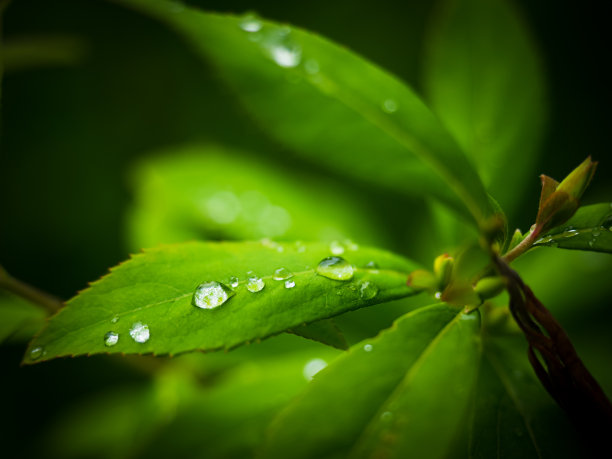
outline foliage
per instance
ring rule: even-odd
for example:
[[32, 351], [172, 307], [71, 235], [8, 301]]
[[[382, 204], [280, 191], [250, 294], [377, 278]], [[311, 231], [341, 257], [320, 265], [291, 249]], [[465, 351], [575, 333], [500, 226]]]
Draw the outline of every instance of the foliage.
[[[589, 454], [590, 423], [577, 417], [552, 385], [561, 380], [546, 350], [575, 358], [560, 338], [554, 316], [534, 312], [535, 294], [564, 325], [604, 391], [612, 390], [609, 355], [605, 333], [591, 333], [591, 318], [603, 313], [592, 305], [605, 301], [612, 248], [612, 203], [580, 204], [597, 166], [589, 157], [560, 181], [543, 175], [539, 206], [527, 192], [534, 177], [548, 112], [544, 71], [535, 44], [515, 6], [504, 0], [441, 0], [433, 12], [424, 43], [423, 94], [366, 58], [314, 32], [256, 16], [218, 13], [163, 0], [116, 0], [92, 5], [146, 31], [174, 52], [160, 53], [145, 38], [126, 54], [142, 88], [189, 68], [197, 77], [169, 91], [181, 113], [163, 113], [152, 104], [138, 113], [173, 132], [161, 142], [147, 125], [116, 128], [126, 150], [145, 150], [126, 173], [131, 200], [124, 210], [124, 241], [131, 251], [142, 250], [72, 297], [57, 311], [58, 300], [18, 280], [0, 266], [0, 341], [3, 351], [24, 354], [21, 369], [8, 361], [7, 393], [68, 371], [67, 383], [43, 392], [46, 404], [59, 393], [57, 410], [46, 413], [32, 434], [42, 441], [17, 448], [21, 456], [54, 457], [420, 457], [572, 457]], [[86, 65], [92, 48], [94, 69], [114, 72], [86, 40], [64, 32], [6, 40], [1, 58], [8, 82], [33, 69]], [[77, 223], [94, 259], [105, 205], [98, 205], [90, 222], [65, 210], [66, 222]], [[74, 143], [81, 136], [94, 151], [83, 161], [91, 169], [114, 145], [74, 129]], [[92, 181], [101, 195], [114, 193], [102, 174], [82, 169], [73, 180]], [[11, 137], [14, 127], [7, 119], [9, 148], [39, 140]], [[15, 399], [6, 402], [28, 422], [37, 422]], [[49, 276], [66, 277], [70, 260], [64, 258]], [[121, 122], [93, 114], [95, 125], [120, 126]], [[537, 211], [528, 230], [513, 229]], [[609, 404], [604, 395], [600, 405], [604, 417]], [[134, 105], [120, 99], [119, 106], [131, 111]], [[51, 128], [70, 120], [49, 120]], [[582, 380], [568, 379], [580, 390]], [[10, 90], [2, 98], [13, 104]]]

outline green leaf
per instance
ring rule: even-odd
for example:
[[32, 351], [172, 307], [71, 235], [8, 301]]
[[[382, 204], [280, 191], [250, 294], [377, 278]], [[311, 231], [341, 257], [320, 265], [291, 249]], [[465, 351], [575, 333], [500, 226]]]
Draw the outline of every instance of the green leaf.
[[[511, 3], [506, 0], [445, 0], [441, 5], [430, 30], [425, 66], [425, 84], [427, 97], [436, 113], [477, 165], [489, 192], [499, 200], [502, 207], [512, 214], [520, 202], [519, 195], [532, 175], [538, 155], [538, 148], [546, 115], [545, 92], [542, 66], [537, 51], [522, 19]], [[517, 155], [522, 158], [516, 162]]]
[[333, 319], [326, 319], [307, 325], [303, 325], [289, 330], [289, 332], [302, 337], [320, 342], [339, 349], [348, 349], [348, 345], [341, 330], [338, 327]]
[[329, 241], [350, 238], [366, 244], [383, 245], [388, 242], [370, 211], [345, 188], [333, 181], [302, 172], [288, 170], [265, 158], [254, 158], [232, 149], [216, 146], [195, 145], [168, 149], [138, 162], [130, 173], [134, 196], [133, 205], [128, 214], [128, 229], [129, 245], [135, 250], [163, 243], [183, 242], [194, 239], [251, 240], [267, 237], [279, 240], [314, 240]]
[[561, 226], [554, 228], [546, 233], [544, 237], [535, 242], [534, 246], [552, 246], [567, 249], [592, 251], [612, 253], [612, 204], [608, 203], [603, 203], [580, 207], [576, 212], [573, 217], [566, 222]]
[[[232, 348], [248, 341], [262, 339], [280, 332], [366, 306], [416, 294], [406, 284], [407, 274], [418, 266], [399, 256], [378, 249], [357, 248], [344, 254], [345, 259], [355, 266], [354, 278], [349, 281], [337, 281], [316, 274], [315, 269], [322, 259], [331, 255], [329, 246], [321, 243], [304, 244], [305, 251], [292, 244], [270, 244], [264, 241], [236, 243], [185, 243], [148, 250], [115, 268], [106, 276], [68, 302], [66, 307], [51, 319], [45, 329], [30, 344], [24, 363], [42, 361], [61, 356], [104, 353], [171, 355], [187, 351]], [[202, 283], [216, 281], [228, 284], [234, 275], [241, 280], [233, 295], [222, 305], [213, 309], [201, 309], [192, 305], [194, 290]], [[265, 284], [264, 289], [253, 294], [245, 288], [247, 271], [253, 271]], [[273, 280], [274, 271], [282, 267], [294, 273], [294, 288], [285, 288], [285, 282]], [[149, 333], [143, 333], [143, 342], [136, 342], [129, 333], [135, 327], [143, 330], [146, 325]], [[109, 332], [118, 333], [118, 342], [113, 346], [105, 347], [105, 335]], [[365, 266], [374, 259], [380, 268], [370, 269]]]
[[577, 435], [565, 414], [545, 391], [537, 379], [526, 357], [526, 346], [523, 336], [518, 335], [488, 336], [484, 341], [483, 359], [480, 366], [477, 389], [467, 435], [469, 443], [469, 457], [476, 459], [487, 459], [493, 457], [515, 457], [540, 459], [545, 458], [566, 458], [580, 457]]
[[25, 342], [32, 338], [35, 333], [41, 329], [47, 316], [47, 312], [40, 307], [29, 302], [22, 298], [8, 292], [0, 291], [0, 345], [6, 341], [21, 342]]
[[[471, 215], [478, 221], [491, 212], [487, 195], [475, 170], [456, 143], [431, 112], [409, 87], [369, 62], [344, 48], [312, 33], [296, 28], [288, 28], [269, 21], [257, 22], [257, 31], [249, 32], [242, 29], [240, 17], [202, 12], [186, 7], [179, 13], [173, 13], [174, 5], [165, 1], [117, 0], [122, 3], [163, 21], [193, 43], [198, 51], [218, 68], [225, 82], [231, 85], [252, 115], [257, 118], [265, 129], [297, 154], [358, 179], [404, 192], [432, 193], [465, 215]], [[464, 204], [457, 203], [457, 196]]]
[[466, 315], [460, 309], [440, 304], [419, 309], [400, 318], [393, 326], [376, 337], [356, 345], [317, 375], [303, 394], [277, 417], [270, 427], [268, 441], [260, 456], [270, 458], [291, 456], [297, 458], [326, 457], [343, 457], [352, 449], [355, 457], [383, 455], [387, 457], [440, 457], [449, 450], [467, 409], [476, 375], [479, 356], [478, 334], [479, 328], [478, 313]]

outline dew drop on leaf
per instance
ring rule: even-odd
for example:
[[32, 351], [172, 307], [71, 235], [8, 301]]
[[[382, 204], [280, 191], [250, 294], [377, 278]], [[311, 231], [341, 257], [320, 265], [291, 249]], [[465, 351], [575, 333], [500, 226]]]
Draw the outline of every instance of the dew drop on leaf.
[[30, 352], [30, 359], [32, 360], [36, 360], [40, 358], [43, 354], [44, 353], [44, 349], [41, 347], [34, 347]]
[[345, 248], [343, 244], [338, 241], [332, 241], [330, 244], [330, 250], [333, 255], [340, 255], [344, 254], [345, 250]]
[[593, 230], [592, 233], [593, 238], [596, 238], [600, 236], [601, 232], [601, 230]]
[[241, 19], [239, 25], [241, 29], [245, 31], [250, 33], [259, 32], [262, 28], [262, 22], [256, 14], [252, 13], [246, 13]]
[[294, 68], [300, 64], [302, 55], [301, 47], [292, 40], [290, 28], [281, 28], [272, 31], [267, 34], [262, 44], [266, 49], [271, 57], [280, 67], [287, 68]]
[[391, 421], [393, 417], [393, 413], [390, 411], [386, 411], [382, 413], [380, 417], [381, 421], [386, 422], [387, 422]]
[[319, 71], [319, 63], [314, 59], [309, 59], [304, 62], [304, 68], [307, 73], [311, 75], [317, 74]]
[[436, 292], [435, 291], [434, 297], [437, 299], [441, 299], [442, 295], [442, 292], [438, 292], [440, 291]]
[[104, 336], [104, 342], [105, 346], [110, 347], [116, 345], [119, 339], [119, 334], [115, 332], [111, 331], [108, 331]]
[[368, 269], [377, 269], [379, 268], [376, 262], [374, 261], [370, 261], [364, 266]]
[[200, 284], [196, 289], [192, 298], [192, 304], [197, 307], [204, 309], [213, 309], [223, 304], [236, 293], [224, 284], [216, 281], [211, 281]]
[[239, 281], [238, 277], [234, 276], [233, 276], [229, 279], [230, 282], [230, 286], [235, 289], [236, 288], [239, 286]]
[[390, 114], [395, 113], [398, 109], [398, 105], [396, 101], [392, 99], [385, 99], [382, 104], [382, 108], [384, 112]]
[[285, 284], [285, 288], [289, 289], [295, 287], [295, 281], [291, 279], [290, 280], [286, 280], [284, 286]]
[[375, 298], [378, 293], [378, 287], [371, 282], [367, 281], [363, 281], [365, 282], [360, 283], [359, 288], [360, 298], [364, 300], [369, 300]]
[[261, 291], [265, 286], [263, 279], [255, 274], [255, 273], [251, 271], [247, 273], [248, 278], [247, 279], [246, 287], [249, 292], [255, 293]]
[[296, 251], [299, 253], [304, 253], [306, 250], [306, 246], [300, 241], [296, 241], [295, 244]]
[[144, 343], [148, 341], [150, 337], [150, 333], [148, 325], [144, 324], [140, 322], [135, 322], [132, 326], [129, 333], [133, 340], [138, 343]]
[[327, 366], [327, 363], [324, 359], [316, 358], [311, 360], [306, 363], [303, 369], [303, 376], [307, 381], [311, 381], [316, 374], [322, 370]]
[[365, 344], [363, 348], [365, 352], [371, 352], [373, 348], [374, 347], [370, 344]]
[[344, 244], [347, 249], [351, 251], [356, 251], [359, 249], [359, 245], [349, 239], [348, 239], [344, 241]]
[[317, 274], [330, 279], [334, 280], [347, 281], [352, 279], [354, 275], [354, 271], [353, 266], [344, 259], [342, 257], [328, 257], [322, 260], [318, 265], [316, 269]]
[[119, 316], [117, 315], [115, 316], [111, 319], [111, 323], [115, 324], [116, 323], [119, 321]]
[[276, 269], [273, 276], [273, 279], [279, 281], [290, 279], [292, 276], [293, 278], [293, 273], [287, 269], [283, 267]]

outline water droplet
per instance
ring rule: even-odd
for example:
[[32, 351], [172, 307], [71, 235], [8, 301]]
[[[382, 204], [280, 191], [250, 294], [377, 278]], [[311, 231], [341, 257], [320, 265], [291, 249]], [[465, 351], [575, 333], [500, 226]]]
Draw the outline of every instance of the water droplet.
[[306, 380], [311, 381], [316, 374], [322, 370], [327, 366], [327, 362], [320, 358], [316, 358], [311, 360], [306, 363], [303, 369], [303, 375]]
[[235, 276], [233, 276], [229, 278], [230, 286], [234, 289], [238, 287], [239, 285], [239, 278]]
[[40, 358], [43, 354], [44, 353], [44, 349], [41, 347], [34, 347], [30, 352], [30, 359], [32, 360], [36, 360]]
[[307, 73], [311, 75], [317, 74], [320, 70], [318, 62], [314, 59], [307, 59], [304, 64], [304, 68]]
[[333, 255], [341, 255], [345, 252], [345, 248], [343, 244], [342, 244], [338, 241], [332, 241], [330, 244], [330, 250]]
[[360, 283], [360, 289], [359, 287], [360, 294], [360, 298], [365, 300], [369, 300], [373, 298], [378, 294], [378, 290], [377, 286], [372, 283], [368, 281], [363, 281], [365, 282]]
[[110, 347], [116, 345], [119, 339], [119, 334], [115, 332], [111, 331], [108, 331], [104, 336], [104, 342], [105, 346]]
[[347, 249], [351, 251], [356, 251], [359, 249], [359, 245], [353, 242], [352, 240], [348, 239], [344, 241], [344, 244]]
[[393, 417], [393, 413], [390, 411], [386, 411], [382, 413], [380, 417], [381, 421], [385, 422], [389, 422]]
[[344, 259], [340, 257], [327, 257], [319, 263], [316, 269], [317, 274], [330, 279], [334, 280], [347, 281], [352, 279], [354, 274], [354, 267]]
[[213, 309], [223, 304], [236, 293], [224, 284], [216, 281], [211, 281], [200, 284], [196, 289], [192, 298], [192, 304], [197, 307], [204, 309]]
[[398, 104], [395, 100], [391, 99], [386, 99], [382, 104], [382, 108], [384, 112], [389, 114], [394, 113], [399, 109]]
[[111, 319], [111, 323], [115, 324], [116, 323], [119, 321], [119, 316], [117, 315], [115, 316]]
[[276, 269], [273, 276], [273, 279], [279, 281], [286, 280], [292, 277], [293, 277], [293, 273], [286, 268], [282, 267], [277, 269]]
[[291, 30], [287, 28], [282, 28], [270, 32], [267, 36], [263, 44], [267, 50], [270, 56], [280, 67], [287, 68], [294, 68], [300, 64], [302, 55], [301, 47], [291, 39]]
[[595, 246], [594, 245], [596, 241], [597, 240], [593, 239], [589, 241], [588, 244], [591, 248]]
[[140, 322], [135, 322], [132, 326], [129, 333], [133, 340], [139, 343], [144, 343], [148, 341], [150, 337], [150, 333], [148, 325], [144, 324]]
[[247, 280], [246, 287], [248, 291], [253, 293], [260, 292], [265, 286], [264, 280], [251, 271], [250, 270], [247, 274], [248, 279]]
[[295, 281], [293, 280], [286, 280], [284, 286], [285, 284], [285, 288], [291, 288], [295, 287]]
[[438, 292], [440, 291], [436, 292], [435, 291], [434, 297], [437, 299], [441, 299], [442, 295], [442, 292]]
[[377, 269], [379, 268], [376, 262], [375, 261], [371, 261], [367, 263], [366, 263], [365, 267], [368, 269]]
[[363, 348], [365, 352], [371, 352], [373, 348], [374, 347], [370, 344], [365, 344]]
[[296, 251], [299, 253], [304, 253], [306, 250], [306, 246], [300, 241], [296, 241], [295, 244]]
[[592, 232], [592, 236], [595, 238], [599, 237], [601, 233], [601, 230], [597, 229], [598, 230], [593, 230]]
[[262, 23], [260, 19], [255, 13], [249, 12], [244, 15], [241, 19], [239, 25], [241, 29], [245, 31], [250, 33], [259, 32], [262, 28]]

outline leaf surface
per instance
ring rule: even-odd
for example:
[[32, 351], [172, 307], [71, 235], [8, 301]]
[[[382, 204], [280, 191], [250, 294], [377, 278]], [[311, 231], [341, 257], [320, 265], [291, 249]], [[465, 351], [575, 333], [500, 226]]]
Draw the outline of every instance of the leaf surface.
[[[531, 179], [545, 120], [545, 89], [542, 66], [535, 46], [522, 19], [511, 3], [505, 0], [445, 0], [440, 4], [429, 34], [424, 76], [427, 97], [434, 111], [474, 161], [489, 191], [508, 212], [515, 210], [520, 201], [518, 194], [524, 188], [525, 181]], [[516, 162], [517, 155], [522, 158]]]
[[472, 215], [477, 221], [491, 212], [487, 194], [474, 168], [456, 143], [433, 114], [408, 86], [364, 59], [346, 49], [312, 33], [296, 28], [284, 27], [269, 21], [257, 21], [253, 31], [244, 31], [244, 18], [203, 12], [188, 7], [174, 14], [175, 5], [162, 1], [118, 0], [122, 4], [132, 7], [164, 22], [187, 38], [203, 56], [218, 68], [225, 81], [235, 89], [237, 95], [251, 113], [269, 133], [291, 148], [295, 153], [347, 175], [402, 192], [427, 191], [448, 203], [464, 215]]
[[564, 225], [554, 228], [547, 233], [544, 237], [537, 241], [534, 245], [545, 246], [552, 246], [566, 249], [581, 250], [612, 253], [612, 204], [608, 203], [597, 204], [580, 207], [571, 219], [567, 221]]
[[[278, 415], [270, 427], [268, 442], [262, 452], [261, 457], [325, 457], [344, 457], [351, 449], [353, 457], [369, 457], [373, 454], [388, 457], [441, 457], [450, 447], [468, 406], [472, 387], [476, 377], [479, 354], [478, 336], [479, 326], [478, 314], [465, 315], [457, 308], [440, 304], [419, 309], [402, 317], [389, 329], [382, 332], [379, 336], [356, 345], [317, 375], [303, 394]], [[300, 448], [296, 450], [295, 445], [299, 440]]]
[[[331, 255], [329, 246], [321, 243], [304, 244], [304, 251], [293, 244], [263, 242], [189, 243], [165, 246], [147, 251], [112, 269], [110, 273], [68, 302], [66, 307], [49, 320], [48, 326], [30, 343], [24, 362], [42, 361], [61, 356], [106, 353], [170, 355], [195, 350], [211, 350], [232, 348], [248, 341], [260, 339], [303, 325], [366, 306], [409, 296], [417, 293], [405, 285], [407, 276], [418, 265], [399, 256], [377, 249], [357, 248], [344, 254], [344, 258], [355, 266], [353, 279], [345, 281], [333, 280], [316, 274], [315, 269], [321, 260]], [[220, 306], [212, 309], [201, 309], [192, 305], [194, 290], [202, 283], [216, 281], [228, 284], [234, 275], [241, 280], [233, 296]], [[283, 267], [293, 273], [294, 288], [286, 288], [284, 282], [273, 280], [274, 271]], [[248, 271], [253, 271], [265, 284], [263, 290], [253, 293], [245, 287]], [[105, 347], [105, 335], [110, 332], [118, 333], [118, 340], [114, 346]], [[136, 342], [130, 333], [148, 326], [143, 342]], [[373, 260], [377, 261], [378, 269], [365, 268]]]
[[40, 307], [29, 302], [22, 298], [8, 292], [0, 291], [0, 344], [8, 341], [25, 342], [41, 329], [47, 316], [47, 312]]
[[320, 342], [339, 349], [348, 349], [348, 345], [342, 332], [333, 319], [326, 319], [306, 325], [303, 325], [289, 330], [289, 332], [302, 337]]

